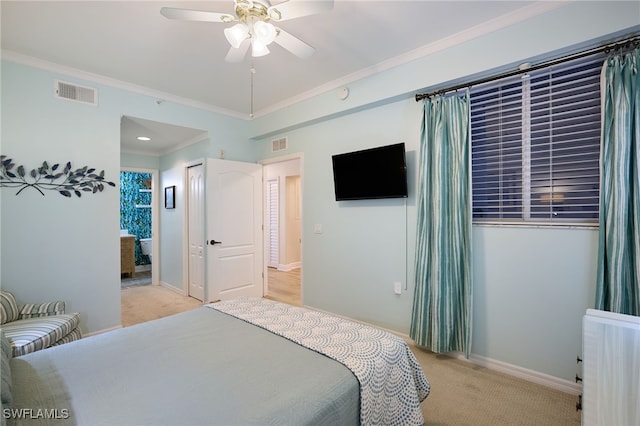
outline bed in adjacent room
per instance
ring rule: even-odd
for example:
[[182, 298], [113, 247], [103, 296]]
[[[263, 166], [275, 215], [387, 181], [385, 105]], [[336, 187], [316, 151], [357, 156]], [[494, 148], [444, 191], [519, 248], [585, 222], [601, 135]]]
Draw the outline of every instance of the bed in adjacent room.
[[20, 357], [11, 360], [12, 404], [3, 406], [3, 417], [10, 417], [7, 424], [65, 424], [174, 425], [293, 424], [297, 425], [400, 424], [419, 424], [423, 422], [420, 404], [429, 394], [429, 384], [408, 346], [401, 338], [378, 329], [311, 310], [262, 299], [247, 298], [220, 302], [169, 317], [87, 338]]

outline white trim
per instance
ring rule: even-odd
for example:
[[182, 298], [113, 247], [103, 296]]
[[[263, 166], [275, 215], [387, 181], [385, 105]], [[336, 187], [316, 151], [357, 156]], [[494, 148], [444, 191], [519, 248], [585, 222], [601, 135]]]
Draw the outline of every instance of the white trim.
[[554, 9], [564, 6], [571, 2], [550, 2], [542, 1], [526, 6], [473, 27], [387, 60], [370, 67], [366, 68], [327, 83], [254, 113], [254, 119], [263, 116], [321, 94], [335, 90], [351, 83], [441, 51], [491, 33], [548, 12]]
[[295, 269], [301, 268], [301, 263], [299, 260], [298, 262], [294, 262], [289, 264], [278, 264], [277, 270], [281, 271], [288, 272]]
[[319, 86], [313, 89], [287, 99], [254, 113], [253, 117], [238, 112], [225, 109], [201, 102], [176, 96], [171, 94], [100, 75], [87, 72], [4, 49], [0, 53], [2, 59], [52, 72], [59, 73], [82, 79], [152, 97], [162, 101], [169, 101], [245, 120], [249, 120], [264, 116], [313, 97], [348, 85], [354, 82], [423, 57], [428, 56], [451, 47], [499, 30], [566, 5], [571, 1], [549, 2], [543, 1], [528, 5], [484, 23], [390, 59]]
[[[305, 219], [304, 212], [304, 153], [298, 152], [280, 156], [264, 159], [257, 162], [263, 166], [263, 174], [264, 172], [264, 166], [294, 160], [299, 160], [300, 192], [300, 204], [301, 226], [304, 234]], [[304, 303], [304, 278], [304, 268], [302, 268], [304, 257], [304, 246], [305, 240], [303, 237], [302, 239], [300, 251], [300, 294], [301, 302]], [[268, 289], [268, 260], [266, 257], [266, 251], [265, 249], [263, 265], [263, 294], [267, 295]], [[266, 199], [266, 191], [263, 192], [263, 212]], [[263, 224], [263, 242], [265, 239], [265, 230]], [[263, 178], [263, 188], [266, 183]]]
[[163, 281], [160, 281], [159, 286], [160, 286], [169, 290], [173, 291], [178, 294], [188, 297], [187, 291], [186, 293], [184, 290], [185, 289], [180, 289], [173, 286]]
[[294, 153], [281, 156], [264, 159], [259, 161], [258, 163], [264, 165], [268, 165], [276, 163], [287, 162], [287, 161], [299, 159], [302, 162], [304, 155], [304, 154], [300, 152], [298, 153]]
[[204, 165], [206, 161], [206, 158], [199, 158], [199, 159], [187, 161], [184, 165], [185, 169], [191, 167], [197, 166], [200, 165]]
[[123, 328], [122, 324], [116, 326], [104, 329], [103, 329], [89, 333], [83, 333], [82, 335], [82, 339], [97, 335], [103, 334]]
[[201, 134], [179, 144], [171, 147], [168, 149], [161, 152], [160, 153], [161, 156], [180, 150], [194, 144], [210, 139], [209, 133], [210, 132], [206, 131]]
[[[534, 383], [538, 384], [573, 395], [579, 395], [582, 391], [582, 386], [574, 382], [518, 366], [478, 355], [471, 354], [469, 360], [460, 352], [450, 352], [443, 355], [465, 361], [480, 367], [499, 372]], [[415, 342], [411, 339], [409, 335], [341, 315], [326, 311], [306, 305], [303, 307], [321, 312], [387, 331], [402, 338], [409, 344], [415, 345]]]
[[161, 101], [168, 101], [224, 115], [246, 120], [249, 119], [247, 115], [191, 99], [181, 97], [153, 89], [85, 71], [51, 62], [15, 52], [10, 50], [2, 49], [0, 53], [0, 58], [15, 63], [55, 73], [61, 74], [78, 79], [89, 81], [106, 86], [131, 92], [155, 98]]
[[139, 150], [121, 149], [121, 154], [141, 155], [143, 156], [160, 158], [162, 154], [158, 152], [151, 152], [147, 151]]
[[492, 370], [504, 373], [512, 376], [518, 378], [570, 394], [579, 395], [582, 391], [582, 385], [563, 379], [533, 370], [528, 369], [511, 364], [474, 354], [471, 354], [468, 361], [463, 354], [459, 352], [445, 354], [451, 357], [471, 362], [472, 364]]
[[209, 135], [208, 131], [206, 131], [200, 135], [164, 150], [156, 152], [141, 150], [121, 149], [121, 153], [137, 155], [141, 155], [153, 157], [160, 157], [168, 154], [185, 148], [189, 146], [209, 139]]

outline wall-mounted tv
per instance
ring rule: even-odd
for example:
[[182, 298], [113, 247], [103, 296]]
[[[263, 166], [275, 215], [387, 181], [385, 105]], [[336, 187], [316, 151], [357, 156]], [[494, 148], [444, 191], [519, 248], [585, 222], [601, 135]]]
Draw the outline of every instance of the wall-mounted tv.
[[407, 183], [406, 154], [404, 142], [391, 145], [384, 146], [358, 151], [332, 155], [335, 196], [337, 201], [365, 199], [394, 198], [404, 198], [408, 196]]

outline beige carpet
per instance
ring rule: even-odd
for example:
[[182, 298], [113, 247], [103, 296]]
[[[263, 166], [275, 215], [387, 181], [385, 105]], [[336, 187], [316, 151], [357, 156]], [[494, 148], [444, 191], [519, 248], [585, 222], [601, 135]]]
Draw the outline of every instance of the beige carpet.
[[125, 327], [139, 323], [148, 321], [171, 315], [188, 310], [197, 308], [202, 306], [202, 302], [190, 297], [183, 296], [173, 291], [158, 285], [145, 285], [143, 286], [122, 287], [121, 292], [121, 310], [122, 326]]
[[426, 425], [454, 425], [458, 426], [469, 425], [529, 425], [534, 426], [551, 425], [566, 426], [581, 424], [580, 412], [576, 411], [577, 396], [558, 391], [504, 374], [476, 366], [465, 361], [431, 353], [412, 346], [412, 349], [423, 369], [432, 387], [430, 395], [421, 405]]
[[[473, 365], [465, 361], [431, 353], [412, 346], [411, 348], [422, 367], [431, 385], [431, 395], [421, 404], [426, 426], [500, 426], [504, 425], [559, 426], [578, 426], [581, 422], [580, 414], [575, 408], [577, 397], [536, 384]], [[195, 299], [183, 296], [160, 286], [148, 285], [146, 286], [122, 288], [122, 319], [123, 327], [200, 307], [202, 303]]]

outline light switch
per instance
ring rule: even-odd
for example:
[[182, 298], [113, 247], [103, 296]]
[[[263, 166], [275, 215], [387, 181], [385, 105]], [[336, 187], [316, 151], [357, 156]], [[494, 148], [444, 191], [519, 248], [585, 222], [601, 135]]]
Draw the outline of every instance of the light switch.
[[322, 224], [315, 224], [314, 227], [313, 232], [316, 234], [321, 234], [323, 233]]

